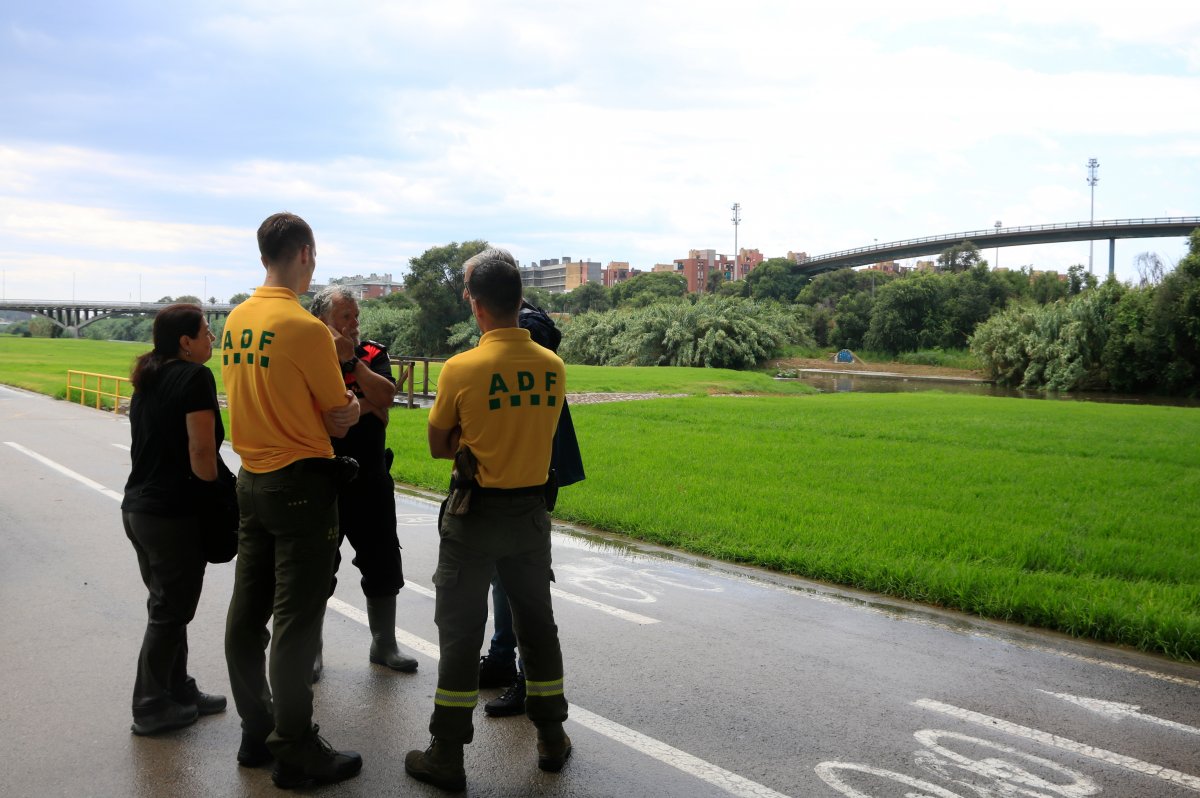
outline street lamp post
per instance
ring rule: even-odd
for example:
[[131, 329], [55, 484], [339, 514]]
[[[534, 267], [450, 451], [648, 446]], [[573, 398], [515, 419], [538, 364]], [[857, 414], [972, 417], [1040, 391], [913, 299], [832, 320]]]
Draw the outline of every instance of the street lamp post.
[[[995, 250], [995, 263], [994, 268], [997, 269], [999, 268], [998, 241]], [[993, 224], [998, 234], [1002, 226], [1002, 222], [998, 220]]]
[[[1088, 169], [1088, 177], [1087, 182], [1090, 187], [1091, 193], [1090, 224], [1094, 225], [1094, 200], [1095, 186], [1098, 181], [1097, 172], [1099, 164], [1097, 158], [1090, 158], [1087, 163]], [[1089, 240], [1089, 274], [1093, 274], [1093, 262], [1094, 240]]]
[[741, 221], [740, 212], [740, 203], [736, 202], [731, 207], [733, 215], [731, 220], [734, 228], [734, 247], [733, 254], [734, 262], [731, 277], [735, 282], [738, 278], [738, 227]]

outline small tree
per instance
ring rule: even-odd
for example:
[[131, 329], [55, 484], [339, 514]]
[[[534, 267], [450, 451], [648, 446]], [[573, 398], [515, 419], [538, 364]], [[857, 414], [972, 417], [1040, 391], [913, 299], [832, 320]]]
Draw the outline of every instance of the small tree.
[[563, 311], [573, 313], [600, 312], [607, 310], [612, 307], [608, 290], [601, 283], [590, 282], [584, 283], [563, 296], [561, 304]]
[[965, 271], [978, 265], [981, 261], [979, 248], [969, 240], [943, 250], [937, 259], [937, 265], [938, 271], [955, 273]]

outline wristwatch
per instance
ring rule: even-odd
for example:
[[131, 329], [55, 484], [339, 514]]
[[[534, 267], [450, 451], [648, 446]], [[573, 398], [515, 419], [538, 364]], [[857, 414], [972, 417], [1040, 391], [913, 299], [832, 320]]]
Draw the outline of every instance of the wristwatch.
[[341, 369], [344, 374], [349, 374], [354, 371], [355, 368], [360, 361], [358, 357], [353, 357], [349, 360], [341, 362]]

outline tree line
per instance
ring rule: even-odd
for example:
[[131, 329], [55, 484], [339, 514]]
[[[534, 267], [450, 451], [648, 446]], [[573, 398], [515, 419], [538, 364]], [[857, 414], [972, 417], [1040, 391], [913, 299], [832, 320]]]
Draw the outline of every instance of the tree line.
[[[674, 272], [646, 272], [609, 288], [592, 282], [558, 295], [534, 286], [525, 289], [528, 301], [558, 315], [564, 335], [560, 351], [568, 362], [608, 365], [678, 365], [753, 369], [791, 349], [852, 349], [893, 356], [925, 350], [970, 350], [988, 375], [999, 383], [1032, 389], [1150, 391], [1195, 396], [1200, 387], [1200, 229], [1189, 238], [1189, 254], [1171, 271], [1149, 252], [1139, 256], [1139, 284], [1099, 283], [1082, 265], [1071, 266], [1065, 278], [1028, 269], [993, 271], [970, 241], [951, 247], [939, 254], [934, 269], [900, 276], [873, 270], [844, 269], [810, 278], [786, 257], [766, 260], [743, 280], [725, 283], [720, 274], [710, 275], [704, 294], [689, 294], [684, 276]], [[487, 248], [487, 241], [475, 240], [432, 247], [410, 261], [404, 292], [360, 303], [362, 337], [379, 340], [395, 355], [445, 357], [473, 346], [480, 336], [463, 294], [462, 262]], [[89, 337], [149, 341], [149, 318], [99, 320], [82, 331]], [[28, 326], [52, 326], [49, 320], [33, 318]]]

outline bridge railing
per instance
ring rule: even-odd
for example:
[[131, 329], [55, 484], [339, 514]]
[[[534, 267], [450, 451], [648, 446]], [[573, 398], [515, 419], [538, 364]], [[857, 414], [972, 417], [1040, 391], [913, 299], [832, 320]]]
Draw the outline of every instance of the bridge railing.
[[117, 413], [122, 409], [122, 400], [126, 400], [124, 407], [128, 407], [128, 400], [132, 394], [132, 384], [128, 378], [118, 376], [73, 370], [68, 370], [67, 374], [66, 397], [67, 401], [77, 401], [72, 398], [73, 392], [78, 392], [78, 402], [82, 405], [92, 404], [96, 409], [110, 409], [106, 406], [110, 403], [112, 412]]
[[975, 241], [1013, 233], [1034, 232], [1087, 228], [1102, 229], [1108, 227], [1125, 227], [1133, 225], [1149, 225], [1178, 224], [1200, 226], [1200, 215], [1191, 217], [1163, 217], [1057, 223], [1038, 225], [1016, 226], [968, 231], [930, 236], [859, 247], [831, 253], [826, 253], [809, 258], [799, 265], [818, 264], [823, 260], [839, 258], [858, 254], [927, 243], [968, 239]]

